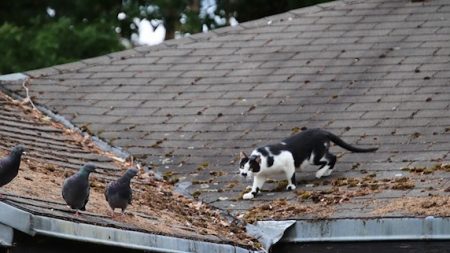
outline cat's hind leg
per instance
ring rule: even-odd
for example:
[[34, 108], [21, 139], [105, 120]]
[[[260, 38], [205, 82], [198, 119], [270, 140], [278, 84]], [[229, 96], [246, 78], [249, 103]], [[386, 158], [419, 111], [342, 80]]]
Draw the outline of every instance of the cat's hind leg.
[[251, 191], [243, 195], [243, 199], [251, 199], [255, 197], [256, 197], [257, 193], [262, 189], [262, 187], [266, 180], [264, 176], [259, 175], [255, 175], [254, 178], [252, 187]]
[[328, 162], [327, 166], [329, 166], [327, 170], [327, 171], [324, 172], [323, 176], [330, 176], [333, 171], [333, 169], [335, 165], [337, 159], [336, 156], [330, 153], [327, 153], [326, 156], [326, 158]]
[[327, 151], [324, 146], [323, 148], [319, 149], [313, 150], [311, 154], [312, 160], [310, 157], [310, 163], [314, 165], [318, 165], [320, 166], [318, 170], [315, 175], [317, 179], [318, 178], [321, 178], [323, 175], [328, 169], [327, 164], [327, 160], [325, 159], [325, 155], [327, 152]]
[[323, 176], [330, 176], [333, 171], [334, 166], [336, 162], [336, 156], [328, 152], [327, 151], [321, 159], [320, 158], [320, 163], [321, 167], [319, 169], [316, 173], [316, 178], [320, 178]]

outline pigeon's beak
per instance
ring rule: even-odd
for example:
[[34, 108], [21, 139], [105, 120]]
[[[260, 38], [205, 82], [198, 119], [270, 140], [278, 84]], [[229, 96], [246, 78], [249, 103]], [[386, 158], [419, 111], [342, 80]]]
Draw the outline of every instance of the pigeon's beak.
[[23, 150], [22, 155], [27, 155], [28, 154], [25, 150], [24, 152]]

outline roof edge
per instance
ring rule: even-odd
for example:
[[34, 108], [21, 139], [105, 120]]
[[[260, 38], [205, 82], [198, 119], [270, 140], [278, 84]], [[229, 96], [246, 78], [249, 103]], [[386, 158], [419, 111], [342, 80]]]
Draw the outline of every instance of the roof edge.
[[[160, 235], [100, 226], [89, 224], [79, 223], [31, 214], [2, 202], [0, 202], [0, 222], [12, 228], [33, 236], [38, 234], [41, 235], [104, 245], [155, 252], [167, 252], [171, 253], [192, 252], [207, 253], [212, 252], [247, 253], [256, 252], [244, 248], [227, 244], [222, 244]], [[25, 220], [22, 216], [26, 216]]]
[[325, 220], [297, 220], [295, 224], [287, 230], [279, 243], [295, 243], [318, 242], [341, 242], [350, 241], [354, 242], [371, 241], [413, 240], [450, 240], [450, 217], [440, 217], [428, 216], [426, 217], [396, 217], [374, 218], [348, 218]]

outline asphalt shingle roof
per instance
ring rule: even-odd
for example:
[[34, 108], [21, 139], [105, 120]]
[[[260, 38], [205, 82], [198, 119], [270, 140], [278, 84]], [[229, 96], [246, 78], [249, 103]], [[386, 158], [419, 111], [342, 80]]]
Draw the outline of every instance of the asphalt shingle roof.
[[[333, 203], [332, 208], [323, 215], [330, 217], [365, 217], [375, 215], [378, 208], [371, 200], [388, 201], [427, 195], [449, 195], [445, 190], [450, 184], [445, 165], [449, 160], [450, 126], [449, 98], [450, 94], [450, 3], [445, 0], [420, 1], [398, 0], [348, 1], [343, 0], [298, 10], [178, 40], [168, 41], [156, 47], [142, 47], [69, 64], [28, 72], [33, 78], [30, 90], [34, 100], [115, 146], [121, 147], [142, 161], [153, 165], [168, 178], [177, 178], [181, 182], [191, 182], [187, 189], [192, 195], [222, 208], [239, 212], [274, 199], [287, 199], [297, 212], [284, 215], [293, 218], [318, 217], [317, 209], [302, 209], [302, 205], [317, 205], [321, 211], [324, 203]], [[299, 191], [292, 193], [282, 191], [265, 192], [253, 201], [236, 201], [248, 182], [242, 182], [237, 175], [237, 156], [240, 150], [249, 151], [258, 146], [278, 141], [304, 128], [322, 127], [341, 136], [348, 142], [362, 146], [379, 145], [380, 151], [368, 154], [341, 154], [332, 177], [325, 180], [313, 180], [313, 168], [298, 172]], [[4, 90], [23, 95], [20, 84], [10, 82], [1, 84]], [[407, 167], [430, 166], [439, 163], [430, 173], [407, 172]], [[266, 191], [276, 189], [280, 182], [275, 180], [265, 186]], [[354, 185], [347, 179], [357, 179]], [[393, 211], [389, 215], [401, 215]]]
[[[12, 99], [0, 92], [0, 157], [6, 156], [12, 147], [21, 144], [26, 148], [27, 154], [23, 155], [18, 176], [10, 183], [0, 188], [0, 192], [6, 197], [0, 201], [35, 215], [99, 226], [166, 236], [231, 245], [247, 248], [256, 247], [245, 233], [242, 223], [236, 224], [220, 211], [198, 202], [186, 198], [175, 193], [172, 186], [163, 182], [155, 181], [152, 176], [141, 171], [132, 183], [133, 193], [132, 205], [127, 208], [127, 212], [123, 217], [119, 214], [112, 218], [104, 194], [106, 184], [122, 175], [127, 168], [133, 165], [128, 161], [123, 161], [111, 153], [103, 152], [91, 139], [82, 137], [78, 132], [69, 129], [27, 106], [22, 105], [21, 101]], [[66, 205], [61, 195], [61, 190], [64, 179], [79, 170], [82, 165], [89, 162], [95, 164], [97, 169], [90, 178], [90, 198], [85, 211], [78, 215]], [[175, 248], [175, 245], [167, 245], [167, 249]], [[112, 242], [118, 238], [109, 238]], [[148, 246], [155, 243], [147, 242]], [[6, 218], [2, 216], [0, 221]]]

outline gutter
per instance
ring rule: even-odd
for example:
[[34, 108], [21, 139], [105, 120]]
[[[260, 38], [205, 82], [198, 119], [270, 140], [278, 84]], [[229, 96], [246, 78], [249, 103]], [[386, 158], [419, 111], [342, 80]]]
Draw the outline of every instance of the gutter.
[[411, 241], [424, 240], [450, 240], [450, 217], [440, 217], [428, 216], [426, 217], [396, 217], [374, 218], [349, 218], [321, 220], [297, 220], [294, 226], [287, 230], [280, 242], [285, 243], [327, 242], [346, 242], [382, 241], [405, 240]]
[[[193, 252], [200, 253], [251, 253], [256, 252], [243, 248], [227, 244], [223, 244], [200, 241], [154, 234], [140, 232], [73, 222], [59, 219], [35, 215], [4, 203], [0, 201], [0, 245], [7, 246], [12, 246], [12, 237], [9, 242], [2, 243], [2, 231], [10, 231], [11, 237], [14, 229], [25, 233], [31, 236], [40, 235], [103, 245], [154, 252], [183, 253], [189, 253]], [[4, 227], [9, 227], [9, 230], [3, 230]]]

